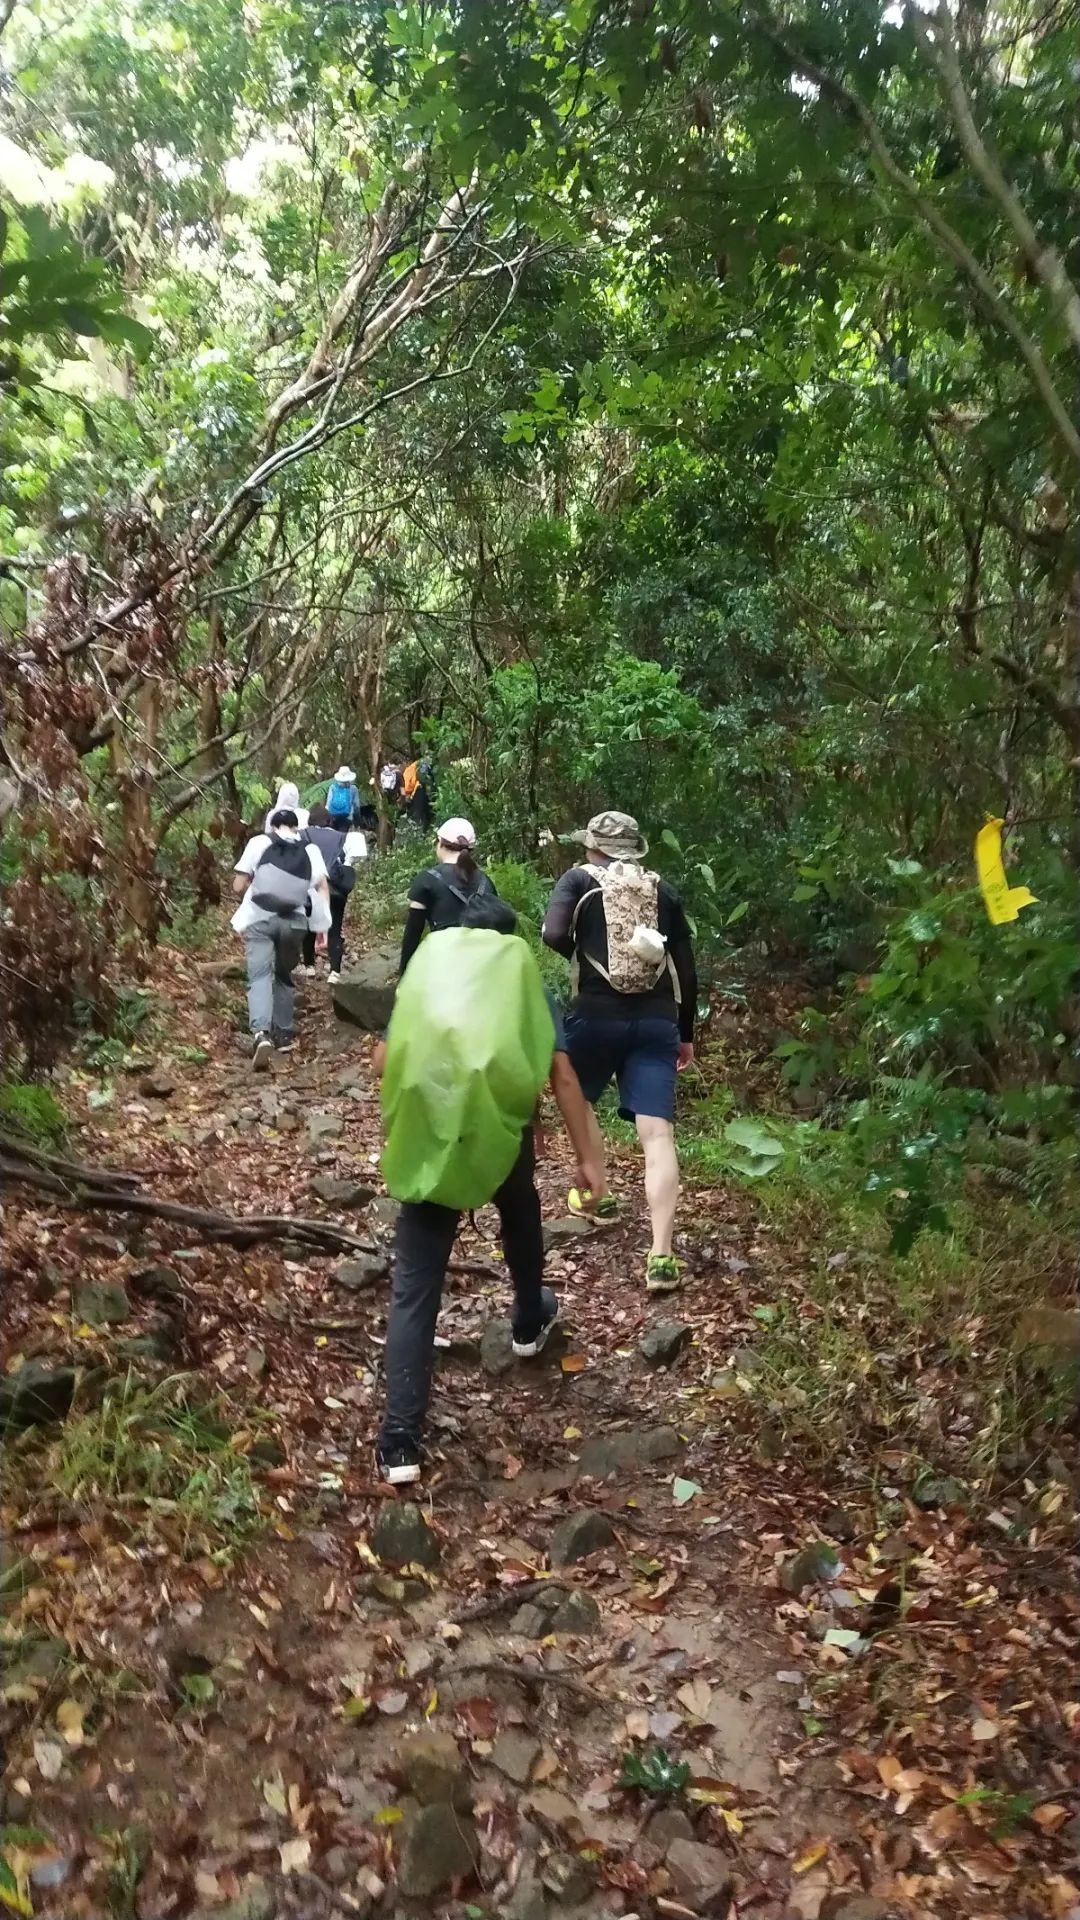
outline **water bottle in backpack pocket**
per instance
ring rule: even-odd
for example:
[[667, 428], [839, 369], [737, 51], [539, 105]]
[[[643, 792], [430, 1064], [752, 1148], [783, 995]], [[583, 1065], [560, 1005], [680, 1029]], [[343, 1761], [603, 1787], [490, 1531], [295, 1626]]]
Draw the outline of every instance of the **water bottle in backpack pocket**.
[[261, 856], [252, 879], [250, 895], [253, 904], [262, 911], [289, 920], [310, 911], [311, 868], [307, 848], [301, 844], [274, 840]]

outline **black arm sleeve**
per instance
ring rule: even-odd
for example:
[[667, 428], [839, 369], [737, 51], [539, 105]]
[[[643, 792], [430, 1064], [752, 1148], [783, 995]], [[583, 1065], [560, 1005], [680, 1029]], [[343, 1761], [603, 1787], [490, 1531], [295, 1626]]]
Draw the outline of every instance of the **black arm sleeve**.
[[568, 959], [573, 958], [574, 946], [571, 928], [574, 910], [582, 891], [582, 875], [580, 869], [570, 868], [557, 882], [550, 897], [543, 921], [542, 937], [545, 944]]
[[678, 978], [680, 991], [679, 1018], [679, 1030], [681, 1042], [693, 1043], [698, 993], [696, 966], [689, 927], [681, 902], [672, 891], [669, 904], [668, 949]]
[[407, 967], [421, 941], [429, 919], [431, 902], [430, 877], [426, 872], [415, 876], [409, 887], [409, 907], [404, 928], [399, 966], [399, 980], [403, 978]]

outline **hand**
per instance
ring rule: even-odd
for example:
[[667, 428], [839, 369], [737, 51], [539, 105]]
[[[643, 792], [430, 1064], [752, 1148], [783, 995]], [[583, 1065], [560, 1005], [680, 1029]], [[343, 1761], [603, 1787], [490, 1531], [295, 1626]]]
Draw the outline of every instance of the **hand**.
[[680, 1042], [677, 1057], [677, 1070], [680, 1074], [693, 1064], [695, 1057], [694, 1046], [692, 1042]]
[[317, 953], [322, 954], [326, 953], [328, 949], [328, 937], [326, 932], [320, 932], [316, 935], [315, 942], [315, 949]]
[[[602, 1163], [583, 1156], [578, 1163], [578, 1185], [586, 1211], [591, 1211], [606, 1190], [605, 1171]], [[584, 1200], [587, 1193], [588, 1199]]]
[[546, 1156], [547, 1148], [547, 1136], [544, 1121], [538, 1113], [533, 1119], [533, 1135], [535, 1154], [538, 1161]]
[[372, 1070], [375, 1077], [380, 1080], [385, 1069], [386, 1055], [386, 1042], [381, 1039], [376, 1042], [372, 1056]]

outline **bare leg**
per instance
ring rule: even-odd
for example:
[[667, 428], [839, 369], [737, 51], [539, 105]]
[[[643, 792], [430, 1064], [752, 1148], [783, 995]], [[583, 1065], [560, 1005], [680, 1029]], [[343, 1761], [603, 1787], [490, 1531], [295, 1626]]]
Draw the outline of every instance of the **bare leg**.
[[601, 1184], [594, 1198], [602, 1198], [608, 1194], [609, 1190], [607, 1177], [605, 1143], [594, 1108], [586, 1102], [586, 1124], [590, 1149], [594, 1161], [602, 1171]]
[[645, 1155], [645, 1189], [652, 1227], [652, 1254], [671, 1255], [674, 1222], [679, 1194], [679, 1171], [672, 1123], [654, 1116], [637, 1115], [636, 1126]]

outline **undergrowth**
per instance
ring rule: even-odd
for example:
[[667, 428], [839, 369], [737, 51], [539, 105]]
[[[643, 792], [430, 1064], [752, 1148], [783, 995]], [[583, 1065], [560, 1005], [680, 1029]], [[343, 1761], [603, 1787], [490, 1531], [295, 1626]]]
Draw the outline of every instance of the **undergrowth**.
[[194, 1399], [190, 1381], [176, 1375], [151, 1388], [128, 1376], [108, 1386], [100, 1404], [69, 1419], [58, 1437], [49, 1445], [44, 1465], [50, 1484], [88, 1517], [107, 1518], [124, 1529], [130, 1540], [146, 1541], [164, 1534], [174, 1550], [228, 1562], [262, 1525], [250, 1461], [237, 1442], [224, 1402]]
[[0, 1127], [19, 1135], [35, 1146], [46, 1148], [60, 1148], [64, 1143], [69, 1125], [68, 1115], [53, 1093], [45, 1085], [19, 1081], [0, 1082]]

